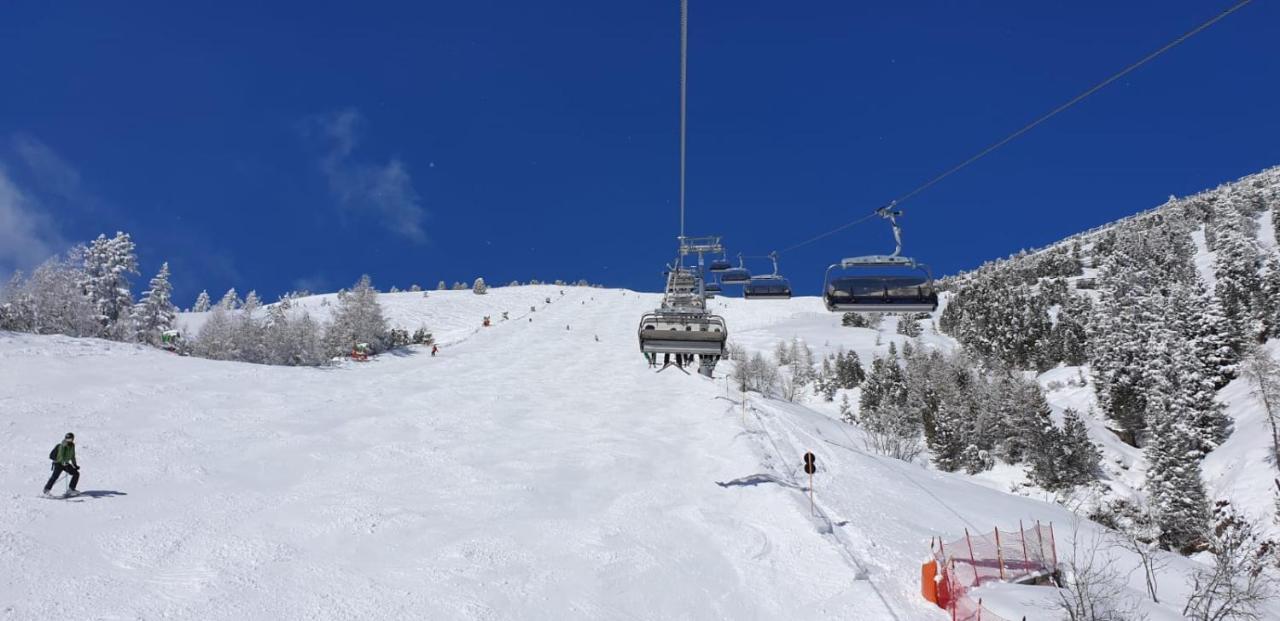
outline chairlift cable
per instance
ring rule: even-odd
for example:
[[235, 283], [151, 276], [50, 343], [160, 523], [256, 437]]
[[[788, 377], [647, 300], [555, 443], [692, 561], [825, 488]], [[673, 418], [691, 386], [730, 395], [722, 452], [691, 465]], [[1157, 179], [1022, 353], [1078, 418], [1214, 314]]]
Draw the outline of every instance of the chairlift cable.
[[1099, 82], [1062, 104], [1033, 120], [1012, 133], [993, 143], [965, 160], [930, 179], [916, 188], [889, 202], [872, 213], [784, 249], [779, 254], [790, 252], [862, 223], [880, 214], [881, 210], [903, 202], [912, 198], [946, 178], [979, 160], [1062, 112], [1070, 108], [1098, 91], [1156, 58], [1249, 4], [1253, 0], [1240, 0], [1221, 12], [1114, 74]]

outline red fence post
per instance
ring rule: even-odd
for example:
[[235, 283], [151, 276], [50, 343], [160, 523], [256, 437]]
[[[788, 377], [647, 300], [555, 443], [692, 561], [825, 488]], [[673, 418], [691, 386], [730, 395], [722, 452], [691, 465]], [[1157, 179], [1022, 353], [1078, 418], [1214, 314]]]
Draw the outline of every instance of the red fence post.
[[1049, 525], [1051, 543], [1051, 547], [1053, 556], [1053, 565], [1056, 570], [1058, 563], [1058, 558], [1056, 552], [1056, 538], [1054, 534], [1053, 525], [1051, 522]]
[[1003, 552], [1001, 546], [998, 527], [993, 529], [995, 538], [998, 564], [1001, 582], [1005, 580], [1005, 575], [1003, 561]]
[[1029, 572], [1030, 568], [1025, 539], [1025, 530], [1021, 519], [1019, 522], [1019, 531], [1022, 549], [1024, 557], [1024, 570]]

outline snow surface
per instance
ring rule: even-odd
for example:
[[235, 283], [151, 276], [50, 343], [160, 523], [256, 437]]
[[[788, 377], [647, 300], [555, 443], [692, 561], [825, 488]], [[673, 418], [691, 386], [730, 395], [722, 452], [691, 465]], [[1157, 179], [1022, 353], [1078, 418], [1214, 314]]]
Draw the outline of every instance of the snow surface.
[[[920, 597], [920, 569], [933, 535], [948, 539], [1037, 520], [1057, 524], [1057, 550], [1071, 550], [1073, 515], [1062, 507], [977, 483], [969, 478], [867, 453], [857, 428], [834, 419], [834, 403], [795, 404], [739, 394], [718, 378], [648, 370], [636, 345], [636, 322], [659, 298], [626, 290], [544, 287], [493, 288], [485, 297], [466, 291], [382, 295], [391, 323], [411, 329], [424, 322], [444, 344], [434, 359], [422, 347], [323, 369], [270, 367], [178, 357], [158, 350], [96, 340], [0, 333], [0, 486], [10, 497], [0, 508], [0, 608], [6, 618], [393, 619], [946, 619], [947, 615]], [[853, 348], [865, 362], [900, 337], [889, 319], [878, 330], [845, 328], [813, 297], [784, 302], [719, 299], [713, 305], [728, 321], [732, 341], [769, 352], [778, 339], [800, 336], [819, 352]], [[84, 496], [61, 502], [39, 498], [49, 448], [70, 429], [78, 434]], [[1173, 607], [1184, 601], [1190, 560], [1173, 557], [1160, 594]], [[996, 612], [1009, 617], [1054, 618], [1034, 596], [1010, 598]], [[1136, 559], [1116, 551], [1115, 563], [1136, 599], [1143, 591]], [[818, 457], [812, 514], [800, 457], [808, 450]], [[505, 310], [513, 319], [482, 330], [481, 317]], [[926, 346], [954, 346], [926, 325]], [[1099, 536], [1099, 526], [1080, 523], [1082, 541]], [[301, 304], [322, 313], [319, 297]], [[1171, 610], [1146, 606], [1164, 619]]]
[[1200, 278], [1205, 284], [1207, 290], [1213, 291], [1216, 284], [1216, 274], [1214, 270], [1214, 262], [1216, 254], [1208, 248], [1206, 237], [1205, 226], [1204, 225], [1190, 234], [1195, 248], [1194, 265]]

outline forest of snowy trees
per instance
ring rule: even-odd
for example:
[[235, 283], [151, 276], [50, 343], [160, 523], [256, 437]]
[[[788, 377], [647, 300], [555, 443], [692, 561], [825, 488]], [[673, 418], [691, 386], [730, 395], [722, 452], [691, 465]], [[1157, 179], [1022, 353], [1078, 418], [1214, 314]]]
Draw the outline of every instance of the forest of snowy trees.
[[[0, 330], [99, 338], [161, 346], [205, 358], [283, 365], [319, 365], [350, 352], [355, 343], [367, 343], [374, 354], [409, 342], [411, 337], [396, 340], [382, 313], [376, 291], [366, 275], [350, 289], [339, 292], [331, 320], [322, 323], [292, 308], [292, 295], [265, 309], [256, 292], [250, 291], [242, 301], [233, 287], [214, 305], [202, 290], [192, 310], [210, 314], [200, 331], [183, 340], [163, 342], [164, 335], [174, 330], [178, 309], [173, 303], [169, 265], [164, 263], [135, 303], [130, 277], [139, 275], [135, 246], [128, 234], [118, 233], [112, 238], [102, 235], [86, 246], [75, 246], [64, 255], [50, 259], [27, 275], [16, 273], [0, 294]], [[420, 328], [412, 338], [430, 339], [429, 333]]]
[[[1231, 422], [1216, 393], [1250, 364], [1275, 366], [1257, 347], [1269, 338], [1280, 337], [1280, 260], [1274, 244], [1280, 225], [1280, 171], [1271, 170], [1231, 185], [1180, 200], [1103, 229], [1078, 236], [1041, 251], [990, 263], [946, 282], [951, 293], [938, 328], [955, 337], [988, 375], [1012, 377], [1019, 371], [1086, 365], [1096, 396], [1099, 415], [1120, 439], [1143, 450], [1149, 464], [1144, 495], [1150, 503], [1158, 541], [1165, 547], [1186, 551], [1204, 548], [1211, 517], [1210, 502], [1202, 482], [1200, 461], [1231, 434]], [[971, 470], [973, 450], [926, 426], [930, 447], [940, 468], [954, 463]], [[1010, 409], [993, 417], [1007, 422], [983, 421], [984, 406], [959, 419], [971, 421], [973, 437], [985, 438], [989, 429], [1005, 435], [997, 426], [1034, 425], [1034, 416], [1021, 414], [1022, 422], [1009, 418]], [[977, 450], [1031, 456], [1033, 477], [1043, 486], [1053, 488], [1033, 452], [1017, 445], [1035, 440], [1033, 432], [1028, 440], [1004, 441], [1005, 447], [977, 446]], [[1078, 425], [1069, 415], [1066, 426], [1052, 433], [1069, 437]], [[1020, 391], [1010, 387], [1001, 389], [1001, 402]], [[945, 400], [954, 408], [967, 399], [959, 394]], [[1046, 409], [1029, 401], [1019, 408]], [[1269, 222], [1273, 230], [1261, 230], [1260, 222]], [[1024, 399], [1035, 400], [1029, 388]]]

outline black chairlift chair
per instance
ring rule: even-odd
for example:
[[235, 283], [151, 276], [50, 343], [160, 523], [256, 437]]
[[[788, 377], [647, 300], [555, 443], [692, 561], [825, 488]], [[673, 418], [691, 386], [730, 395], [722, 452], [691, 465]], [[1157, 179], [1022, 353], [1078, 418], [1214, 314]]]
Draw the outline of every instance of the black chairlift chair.
[[717, 259], [712, 259], [708, 266], [708, 271], [712, 273], [717, 274], [724, 272], [732, 268], [732, 264], [724, 257]]
[[743, 263], [742, 255], [739, 255], [739, 265], [720, 272], [720, 280], [722, 284], [742, 284], [750, 281], [752, 277], [750, 271], [746, 269]]
[[778, 273], [777, 251], [768, 254], [773, 263], [773, 273], [766, 275], [755, 276], [743, 286], [743, 299], [790, 299], [792, 295], [792, 289], [788, 281]]
[[[901, 249], [901, 234], [895, 218], [903, 212], [893, 210], [890, 205], [880, 209], [879, 214], [891, 222], [897, 247], [892, 255], [875, 255], [847, 258], [828, 267], [824, 279], [824, 305], [831, 312], [896, 313], [932, 312], [937, 309], [938, 299], [931, 272], [927, 266], [908, 257], [899, 256]], [[832, 271], [842, 270], [844, 274], [833, 277]]]

